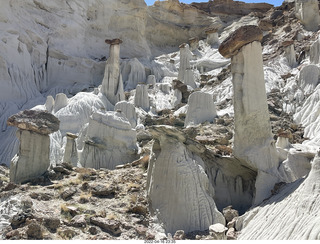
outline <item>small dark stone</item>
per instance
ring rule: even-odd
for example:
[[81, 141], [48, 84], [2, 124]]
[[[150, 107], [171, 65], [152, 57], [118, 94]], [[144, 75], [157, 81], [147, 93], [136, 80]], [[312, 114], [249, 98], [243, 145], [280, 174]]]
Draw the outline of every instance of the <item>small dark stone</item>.
[[77, 189], [73, 187], [70, 188], [65, 191], [60, 194], [62, 195], [60, 195], [63, 200], [65, 200], [65, 201], [70, 199], [77, 191]]

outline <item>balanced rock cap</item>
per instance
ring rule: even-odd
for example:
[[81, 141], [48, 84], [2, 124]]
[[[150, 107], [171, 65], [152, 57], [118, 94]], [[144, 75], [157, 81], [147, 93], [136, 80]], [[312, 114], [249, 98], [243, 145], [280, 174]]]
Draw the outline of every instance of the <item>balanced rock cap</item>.
[[184, 48], [188, 45], [185, 43], [184, 43], [180, 45], [179, 48]]
[[218, 28], [210, 27], [212, 28], [208, 28], [205, 30], [205, 34], [210, 34], [218, 32]]
[[12, 116], [7, 120], [7, 125], [12, 126], [18, 127], [19, 129], [24, 130], [32, 131], [37, 133], [45, 135], [50, 134], [59, 130], [59, 127], [60, 123], [59, 119], [50, 113], [46, 111], [29, 110], [25, 110], [20, 112], [19, 113]]
[[242, 48], [244, 46], [255, 41], [257, 41], [261, 42], [262, 38], [263, 38], [263, 34], [261, 30], [258, 26], [252, 25], [248, 25], [246, 26], [242, 26], [232, 33], [222, 42], [219, 48], [219, 50], [220, 54], [226, 58], [230, 58], [238, 53], [238, 50]]
[[123, 41], [122, 40], [117, 38], [118, 39], [106, 39], [105, 42], [106, 43], [110, 45], [117, 45], [122, 43]]
[[199, 42], [199, 38], [197, 37], [193, 37], [189, 39], [189, 43], [194, 43]]

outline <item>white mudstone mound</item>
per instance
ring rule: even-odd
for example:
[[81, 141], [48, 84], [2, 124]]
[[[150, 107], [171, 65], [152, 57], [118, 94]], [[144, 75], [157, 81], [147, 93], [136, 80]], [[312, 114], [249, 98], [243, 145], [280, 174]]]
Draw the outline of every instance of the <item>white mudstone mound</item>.
[[216, 108], [214, 103], [213, 101], [213, 97], [211, 94], [202, 92], [195, 92], [190, 95], [188, 102], [188, 110], [186, 116], [185, 123], [185, 127], [187, 127], [200, 124], [206, 121], [210, 122], [210, 123], [214, 121], [214, 120], [217, 116]]
[[67, 163], [75, 167], [77, 167], [78, 161], [79, 161], [77, 147], [75, 139], [77, 138], [77, 136], [73, 134], [69, 133], [67, 133], [67, 141], [64, 154], [63, 162]]
[[184, 44], [180, 45], [180, 63], [179, 67], [178, 80], [182, 81], [185, 84], [190, 86], [194, 89], [196, 88], [196, 84], [194, 80], [194, 76], [193, 71], [191, 68], [190, 61], [193, 57], [193, 55], [191, 51], [189, 49], [189, 45], [187, 44]]
[[45, 109], [49, 112], [52, 113], [54, 108], [54, 103], [55, 103], [54, 99], [51, 95], [47, 97], [45, 105]]
[[121, 74], [120, 69], [120, 45], [122, 41], [118, 39], [113, 39], [115, 40], [106, 40], [107, 43], [110, 44], [110, 48], [109, 55], [110, 55], [106, 63], [105, 71], [103, 80], [102, 82], [101, 93], [105, 95], [110, 102], [110, 103], [114, 105], [118, 102], [124, 100], [125, 96], [124, 95], [123, 83]]
[[134, 161], [136, 158], [137, 149], [136, 131], [132, 128], [130, 123], [126, 117], [122, 113], [116, 112], [108, 112], [104, 113], [100, 112], [92, 113], [87, 131], [85, 143], [82, 153], [80, 162], [83, 167], [99, 169], [101, 168], [114, 169], [117, 165], [124, 164]]
[[121, 101], [116, 104], [114, 110], [116, 111], [120, 110], [126, 117], [129, 121], [133, 129], [134, 128], [137, 126], [137, 116], [136, 112], [135, 107], [134, 105], [130, 103], [125, 101]]
[[57, 94], [55, 99], [54, 102], [54, 113], [58, 112], [61, 109], [67, 106], [68, 104], [68, 100], [67, 96], [63, 93], [58, 93], [60, 94]]
[[[158, 218], [163, 224], [165, 231], [170, 233], [174, 233], [178, 230], [183, 230], [187, 232], [198, 230], [204, 230], [208, 229], [210, 225], [217, 223], [225, 224], [225, 220], [223, 216], [217, 209], [213, 197], [213, 189], [204, 170], [200, 165], [203, 165], [202, 160], [187, 149], [186, 145], [182, 142], [186, 140], [183, 134], [178, 132], [175, 128], [168, 126], [155, 126], [151, 131], [152, 135], [160, 142], [160, 146], [157, 142], [153, 145], [153, 152], [149, 164], [148, 171], [147, 194], [150, 199], [152, 209], [158, 213]], [[161, 147], [159, 152], [156, 145]]]
[[139, 107], [146, 111], [149, 111], [150, 109], [150, 102], [148, 92], [148, 86], [143, 84], [139, 84], [136, 88], [135, 98], [134, 99], [134, 103], [136, 107]]
[[260, 206], [253, 209], [241, 217], [237, 222], [236, 229], [242, 232], [241, 233], [238, 239], [247, 240], [319, 240], [320, 236], [320, 228], [319, 224], [320, 218], [319, 214], [320, 210], [320, 186], [319, 182], [320, 174], [320, 156], [318, 152], [312, 163], [312, 168], [306, 179], [301, 179], [293, 183], [287, 185], [281, 188], [280, 192], [265, 202]]
[[298, 79], [298, 83], [299, 87], [303, 90], [304, 94], [305, 95], [309, 95], [314, 92], [315, 89], [318, 84], [319, 84], [320, 70], [318, 66], [312, 64], [304, 67], [303, 68], [300, 73]]
[[319, 6], [318, 0], [295, 0], [295, 7], [296, 17], [300, 20], [307, 30], [312, 31], [317, 31], [320, 23]]

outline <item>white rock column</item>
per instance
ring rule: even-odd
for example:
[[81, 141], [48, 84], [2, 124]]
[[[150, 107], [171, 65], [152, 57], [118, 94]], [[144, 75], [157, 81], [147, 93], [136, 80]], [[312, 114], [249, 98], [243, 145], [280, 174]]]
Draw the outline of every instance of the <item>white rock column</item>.
[[150, 109], [150, 103], [148, 93], [148, 86], [144, 84], [139, 84], [136, 88], [135, 98], [134, 99], [134, 103], [136, 107], [139, 107], [146, 111], [149, 111]]
[[190, 51], [192, 51], [196, 50], [199, 46], [199, 38], [195, 37], [189, 39]]
[[60, 94], [57, 94], [54, 102], [54, 113], [58, 112], [60, 109], [66, 107], [68, 104], [68, 99], [66, 95], [67, 94], [62, 93], [58, 93]]
[[296, 55], [294, 47], [294, 45], [293, 41], [286, 41], [282, 43], [282, 45], [284, 48], [285, 56], [287, 60], [290, 67], [295, 67], [297, 63], [296, 59]]
[[115, 39], [113, 40], [106, 40], [106, 43], [111, 45], [110, 46], [109, 53], [109, 57], [106, 63], [105, 71], [103, 80], [102, 82], [101, 93], [105, 95], [110, 102], [111, 104], [115, 105], [116, 103], [125, 99], [123, 84], [122, 78], [120, 70], [120, 44], [123, 42], [119, 39]]
[[155, 126], [150, 130], [152, 134], [160, 143], [161, 152], [158, 155], [155, 151], [157, 147], [154, 144], [152, 156], [149, 163], [148, 172], [147, 193], [151, 203], [151, 208], [157, 212], [158, 217], [166, 231], [173, 234], [178, 230], [183, 230], [187, 232], [198, 230], [207, 230], [210, 225], [217, 223], [225, 224], [225, 220], [223, 216], [217, 209], [213, 197], [214, 190], [211, 185], [206, 174], [201, 166], [203, 163], [200, 157], [196, 157], [185, 145], [183, 141], [187, 139], [173, 127], [167, 126]]
[[151, 86], [155, 87], [156, 83], [156, 79], [155, 75], [149, 75], [147, 79], [147, 84]]
[[310, 50], [310, 62], [313, 64], [319, 64], [320, 62], [320, 39], [318, 39], [311, 45]]
[[53, 112], [55, 102], [53, 97], [51, 95], [47, 96], [47, 97], [45, 105], [46, 110], [51, 113]]
[[182, 81], [185, 84], [190, 86], [195, 89], [196, 87], [196, 83], [195, 85], [193, 70], [191, 69], [190, 60], [192, 59], [193, 55], [191, 51], [189, 49], [189, 45], [184, 43], [179, 46], [180, 50], [180, 63], [179, 67], [178, 80]]
[[76, 142], [75, 140], [78, 136], [71, 133], [67, 133], [67, 141], [64, 154], [63, 162], [69, 163], [70, 164], [75, 167], [77, 167], [78, 161], [78, 154]]
[[245, 26], [240, 28], [230, 35], [221, 45], [219, 49], [220, 53], [226, 57], [231, 57], [231, 70], [233, 78], [234, 98], [234, 109], [235, 125], [234, 146], [233, 151], [235, 157], [245, 161], [259, 172], [258, 174], [255, 186], [256, 192], [254, 204], [259, 203], [270, 195], [270, 192], [274, 185], [279, 180], [277, 174], [277, 168], [279, 164], [279, 160], [272, 134], [268, 109], [263, 67], [262, 50], [261, 44], [262, 34], [261, 30], [256, 26]]
[[185, 127], [187, 127], [200, 124], [206, 121], [211, 122], [213, 122], [216, 117], [217, 117], [217, 113], [215, 105], [213, 101], [213, 97], [211, 94], [203, 92], [198, 91], [191, 94], [188, 101], [188, 110], [186, 116], [185, 123]]
[[307, 30], [312, 31], [317, 31], [319, 28], [320, 21], [319, 8], [319, 4], [318, 0], [295, 0], [295, 10], [296, 16], [301, 22], [305, 27]]

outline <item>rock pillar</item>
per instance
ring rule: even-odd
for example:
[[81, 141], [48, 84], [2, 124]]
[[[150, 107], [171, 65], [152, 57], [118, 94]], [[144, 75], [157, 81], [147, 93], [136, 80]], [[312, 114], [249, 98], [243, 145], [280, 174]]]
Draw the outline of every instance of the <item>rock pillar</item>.
[[120, 70], [120, 44], [123, 42], [119, 39], [115, 39], [111, 40], [106, 40], [105, 42], [110, 45], [109, 57], [106, 63], [105, 71], [103, 80], [102, 82], [101, 93], [105, 95], [110, 102], [111, 104], [115, 105], [116, 103], [125, 99], [123, 84], [122, 78]]
[[193, 71], [191, 68], [190, 61], [193, 56], [192, 52], [189, 49], [189, 45], [184, 43], [179, 46], [180, 50], [180, 63], [179, 67], [178, 80], [182, 81], [185, 84], [190, 86], [195, 89], [196, 88], [196, 84], [195, 84]]
[[19, 148], [19, 152], [12, 160], [10, 166], [10, 181], [16, 183], [23, 183], [43, 175], [47, 170], [50, 165], [49, 155], [50, 157], [50, 141], [49, 134], [59, 130], [60, 121], [50, 113], [43, 111], [26, 110], [10, 117], [7, 122], [8, 125], [18, 127], [17, 136], [20, 142]]
[[291, 68], [292, 67], [296, 66], [296, 55], [294, 47], [294, 42], [292, 41], [286, 41], [282, 43], [282, 45], [284, 48], [285, 56], [288, 62], [288, 64]]
[[196, 50], [199, 46], [199, 38], [195, 37], [189, 39], [190, 51], [192, 51]]
[[258, 171], [256, 183], [256, 193], [254, 203], [258, 203], [270, 195], [270, 191], [278, 180], [276, 170], [279, 163], [271, 129], [267, 100], [264, 77], [261, 41], [263, 36], [261, 30], [256, 26], [243, 26], [231, 34], [221, 45], [219, 49], [221, 55], [227, 58], [231, 58], [231, 70], [233, 77], [235, 126], [234, 147], [234, 156], [246, 162]]
[[77, 167], [78, 159], [78, 153], [75, 139], [78, 137], [78, 136], [71, 133], [67, 133], [67, 141], [65, 149], [64, 157], [63, 162], [69, 163], [70, 164], [75, 167]]
[[136, 107], [139, 107], [148, 112], [150, 109], [150, 103], [148, 93], [148, 86], [144, 84], [139, 84], [136, 88], [136, 92], [135, 96], [134, 103]]
[[218, 29], [214, 28], [210, 28], [206, 30], [205, 29], [205, 33], [207, 36], [207, 43], [210, 45], [220, 44], [219, 38]]

